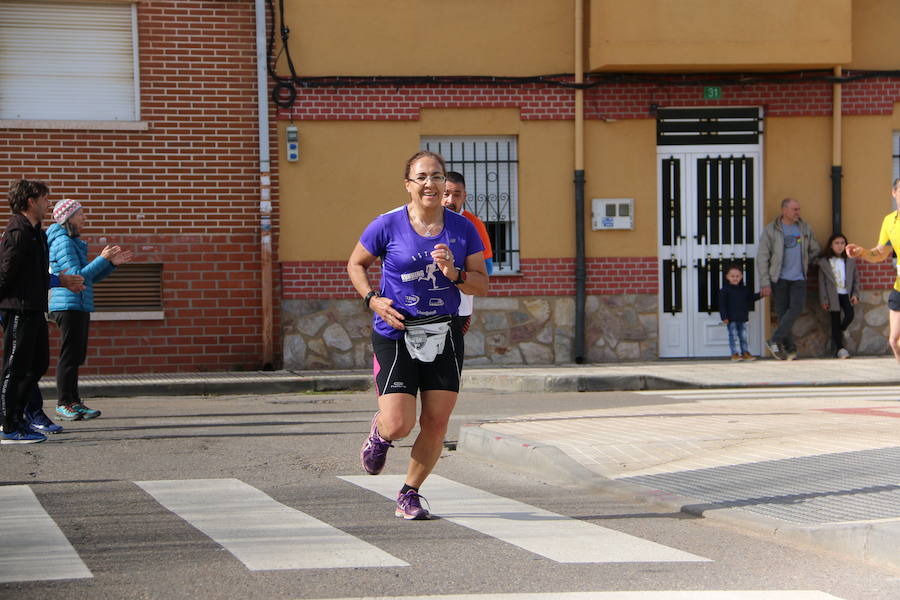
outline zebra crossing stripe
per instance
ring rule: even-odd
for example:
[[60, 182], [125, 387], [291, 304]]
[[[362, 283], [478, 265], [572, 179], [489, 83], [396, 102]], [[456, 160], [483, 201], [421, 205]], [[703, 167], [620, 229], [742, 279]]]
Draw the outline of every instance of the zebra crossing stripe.
[[807, 590], [719, 591], [632, 591], [525, 593], [438, 595], [396, 596], [385, 596], [357, 598], [338, 598], [329, 600], [510, 600], [843, 600], [835, 596], [823, 592]]
[[276, 501], [261, 491], [236, 479], [192, 479], [135, 482], [163, 506], [176, 514], [229, 551], [251, 571], [297, 569], [409, 566], [407, 563], [357, 538], [304, 513]]
[[[428, 480], [422, 491], [436, 515], [444, 519], [498, 539], [557, 562], [566, 563], [653, 562], [708, 561], [708, 559], [614, 530], [561, 515], [433, 475]], [[393, 500], [404, 481], [404, 475], [382, 475], [377, 477], [365, 476], [345, 476], [339, 478]]]
[[0, 583], [27, 581], [92, 578], [92, 573], [80, 558], [64, 534], [43, 507], [31, 489], [27, 485], [0, 486]]

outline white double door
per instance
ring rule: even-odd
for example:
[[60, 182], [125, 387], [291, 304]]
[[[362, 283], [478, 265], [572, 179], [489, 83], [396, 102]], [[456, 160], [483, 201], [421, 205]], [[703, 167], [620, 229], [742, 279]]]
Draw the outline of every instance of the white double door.
[[[718, 292], [725, 280], [725, 273], [730, 265], [737, 264], [744, 270], [744, 283], [756, 291], [755, 257], [761, 225], [762, 162], [760, 146], [658, 146], [659, 255], [659, 357], [721, 357], [730, 355], [727, 330], [719, 315]], [[763, 326], [762, 303], [757, 302], [746, 326], [750, 352], [760, 354]]]

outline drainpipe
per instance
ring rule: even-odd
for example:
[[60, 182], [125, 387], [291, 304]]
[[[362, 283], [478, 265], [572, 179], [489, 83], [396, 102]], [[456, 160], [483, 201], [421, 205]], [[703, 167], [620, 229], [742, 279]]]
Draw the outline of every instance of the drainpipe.
[[259, 216], [260, 220], [261, 286], [262, 340], [262, 364], [264, 370], [273, 370], [273, 295], [272, 272], [271, 205], [271, 170], [269, 140], [267, 59], [266, 48], [266, 13], [265, 0], [255, 0], [258, 103], [258, 118], [260, 191]]
[[[584, 160], [584, 90], [575, 89], [575, 146], [574, 150], [575, 218], [576, 263], [575, 281], [576, 285], [575, 306], [574, 362], [578, 364], [584, 363], [586, 282], [584, 216], [584, 189], [585, 183]], [[575, 17], [574, 22], [575, 45], [574, 49], [575, 59], [574, 75], [576, 83], [583, 83], [583, 0], [575, 0]]]
[[[842, 85], [840, 81], [835, 81], [833, 85], [833, 110], [832, 123], [833, 127], [832, 146], [832, 164], [831, 168], [832, 190], [832, 234], [841, 232], [842, 220], [841, 216], [842, 190], [841, 182], [842, 176]], [[842, 69], [839, 65], [834, 70], [834, 76], [839, 79], [842, 75]]]

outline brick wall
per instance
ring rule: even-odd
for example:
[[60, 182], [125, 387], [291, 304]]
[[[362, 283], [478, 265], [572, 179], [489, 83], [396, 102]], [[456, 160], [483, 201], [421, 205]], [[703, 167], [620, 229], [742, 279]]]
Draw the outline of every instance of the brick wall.
[[893, 288], [894, 283], [897, 276], [897, 271], [890, 260], [883, 263], [872, 264], [857, 259], [857, 264], [860, 277], [860, 285], [863, 290], [881, 290], [888, 291]]
[[[521, 273], [514, 275], [496, 275], [491, 278], [489, 295], [493, 297], [514, 296], [562, 296], [575, 294], [575, 260], [571, 258], [547, 258], [543, 259], [521, 259]], [[601, 257], [586, 259], [587, 282], [585, 291], [590, 295], [639, 294], [658, 294], [658, 261], [656, 257]], [[348, 279], [345, 261], [319, 261], [299, 262], [282, 262], [283, 298], [287, 300], [310, 299], [345, 299], [358, 297]], [[872, 264], [857, 260], [863, 290], [889, 290], [893, 285], [897, 272], [891, 262]], [[369, 270], [370, 280], [376, 285], [381, 275], [377, 265]]]
[[[460, 84], [436, 86], [408, 85], [402, 86], [330, 87], [298, 89], [297, 101], [292, 109], [281, 109], [278, 114], [279, 119], [317, 120], [418, 120], [420, 108], [519, 108], [521, 120], [557, 120], [574, 118], [574, 92], [568, 89], [533, 83], [529, 84], [493, 86]], [[729, 106], [764, 106], [769, 117], [830, 116], [832, 103], [832, 85], [826, 82], [794, 83], [767, 82], [742, 85], [722, 85], [722, 100], [703, 99], [703, 85], [670, 85], [645, 83], [605, 84], [585, 91], [585, 118], [590, 119], [630, 119], [655, 118], [649, 111], [651, 103], [666, 107]], [[882, 77], [847, 82], [843, 88], [843, 115], [892, 114], [894, 103], [900, 101], [900, 80]]]
[[[575, 260], [571, 258], [547, 258], [543, 259], [522, 259], [520, 263], [521, 271], [514, 275], [495, 275], [490, 279], [490, 296], [564, 296], [575, 294]], [[635, 294], [656, 293], [658, 289], [657, 259], [653, 257], [628, 257], [624, 258], [587, 258], [587, 294]], [[282, 262], [283, 296], [285, 300], [310, 299], [341, 299], [359, 297], [347, 278], [346, 262], [334, 261], [312, 261], [308, 262]], [[369, 270], [370, 281], [376, 284], [380, 277], [380, 270], [377, 266]]]
[[[262, 357], [259, 210], [259, 175], [254, 2], [247, 0], [221, 2], [142, 0], [138, 4], [141, 117], [149, 126], [146, 131], [97, 130], [0, 129], [0, 181], [6, 182], [21, 177], [42, 179], [50, 185], [52, 202], [68, 196], [86, 204], [92, 255], [100, 251], [100, 236], [134, 250], [138, 262], [164, 262], [164, 321], [94, 322], [85, 373], [111, 373], [259, 368]], [[273, 242], [278, 235], [278, 178], [273, 172]], [[282, 345], [278, 336], [279, 280], [272, 300], [276, 310], [275, 347], [277, 360]], [[271, 130], [273, 169], [278, 169], [274, 111]], [[54, 346], [50, 362], [57, 360]]]

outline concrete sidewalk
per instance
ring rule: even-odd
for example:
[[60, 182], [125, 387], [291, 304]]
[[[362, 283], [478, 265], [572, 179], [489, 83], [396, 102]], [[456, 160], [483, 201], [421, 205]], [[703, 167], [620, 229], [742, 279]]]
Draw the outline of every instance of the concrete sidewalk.
[[[735, 363], [725, 360], [669, 361], [583, 366], [468, 368], [464, 371], [463, 391], [534, 392], [633, 390], [666, 397], [667, 403], [624, 408], [529, 415], [461, 427], [458, 445], [459, 452], [535, 474], [542, 479], [565, 485], [588, 486], [627, 498], [663, 503], [667, 508], [724, 521], [794, 543], [801, 543], [900, 568], [900, 420], [900, 368], [892, 357], [785, 361], [763, 360]], [[114, 396], [363, 391], [373, 388], [369, 371], [327, 372], [202, 373], [81, 378], [82, 396]], [[48, 398], [54, 395], [52, 380], [40, 383]], [[865, 386], [863, 393], [845, 387]]]

